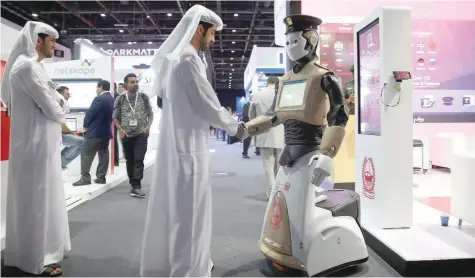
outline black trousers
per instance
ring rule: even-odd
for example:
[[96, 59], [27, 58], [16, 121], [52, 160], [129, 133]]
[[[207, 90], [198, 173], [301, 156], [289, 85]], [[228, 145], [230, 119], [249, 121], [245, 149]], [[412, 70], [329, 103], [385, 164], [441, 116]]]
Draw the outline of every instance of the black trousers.
[[114, 140], [114, 161], [115, 165], [118, 165], [119, 163], [119, 152], [118, 137], [118, 131], [116, 127], [114, 125], [114, 133], [115, 131]]
[[248, 152], [250, 145], [252, 137], [249, 137], [244, 140], [243, 141], [243, 151], [242, 155], [248, 155]]
[[85, 138], [84, 144], [82, 148], [81, 155], [81, 180], [88, 182], [92, 181], [91, 180], [90, 171], [91, 166], [96, 155], [96, 152], [98, 155], [98, 164], [96, 172], [96, 178], [102, 181], [105, 180], [109, 164], [109, 143], [110, 139], [94, 138]]
[[122, 143], [124, 155], [126, 159], [126, 164], [127, 172], [131, 186], [138, 189], [141, 188], [141, 182], [143, 178], [144, 168], [144, 160], [147, 149], [148, 141], [148, 134], [141, 134], [131, 137], [126, 137], [122, 139]]

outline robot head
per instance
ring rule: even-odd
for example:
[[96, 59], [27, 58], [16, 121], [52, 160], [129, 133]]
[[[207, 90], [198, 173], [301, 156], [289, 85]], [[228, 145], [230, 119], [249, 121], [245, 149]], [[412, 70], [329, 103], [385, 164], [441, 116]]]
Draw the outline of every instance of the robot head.
[[316, 55], [315, 51], [316, 51], [318, 45], [319, 37], [317, 30], [318, 26], [322, 23], [321, 19], [312, 16], [304, 15], [293, 15], [285, 18], [284, 21], [287, 27], [286, 36], [286, 49], [288, 57], [293, 61], [303, 61], [307, 62], [314, 59]]

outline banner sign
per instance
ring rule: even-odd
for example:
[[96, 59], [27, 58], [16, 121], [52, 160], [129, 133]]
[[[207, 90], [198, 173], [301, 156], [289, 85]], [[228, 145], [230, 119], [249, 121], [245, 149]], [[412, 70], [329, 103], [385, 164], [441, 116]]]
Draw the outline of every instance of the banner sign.
[[95, 45], [101, 48], [105, 51], [112, 56], [154, 56], [158, 50], [161, 43], [152, 43], [154, 44], [142, 43], [130, 44], [126, 43], [104, 44], [96, 44]]

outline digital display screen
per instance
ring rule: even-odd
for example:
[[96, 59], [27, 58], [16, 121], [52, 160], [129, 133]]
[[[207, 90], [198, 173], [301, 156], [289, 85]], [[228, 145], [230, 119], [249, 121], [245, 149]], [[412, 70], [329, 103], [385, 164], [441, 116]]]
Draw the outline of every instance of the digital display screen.
[[444, 20], [414, 19], [412, 25], [412, 49], [413, 67], [412, 71], [413, 97], [413, 122], [417, 124], [432, 123], [458, 123], [475, 122], [475, 40], [467, 38], [467, 34], [474, 34], [475, 26], [475, 21], [459, 20]]
[[298, 81], [291, 81], [283, 82], [280, 100], [278, 106], [281, 107], [286, 107], [299, 106], [303, 105], [305, 90], [307, 82], [306, 80], [300, 80]]
[[380, 98], [381, 94], [380, 73], [380, 55], [381, 57], [380, 44], [379, 18], [357, 33], [358, 77], [358, 91], [359, 119], [358, 126], [359, 134], [381, 136], [381, 113]]
[[71, 96], [68, 100], [68, 104], [72, 110], [88, 110], [93, 100], [97, 95], [96, 90], [98, 81], [94, 80], [66, 80], [64, 81], [53, 81], [59, 86], [65, 86], [69, 88], [69, 92]]
[[412, 78], [411, 75], [411, 73], [407, 71], [393, 71], [393, 75], [396, 80], [399, 81], [404, 80], [408, 80]]
[[65, 123], [69, 130], [73, 132], [76, 132], [77, 130], [77, 119], [75, 118], [66, 118], [66, 123]]

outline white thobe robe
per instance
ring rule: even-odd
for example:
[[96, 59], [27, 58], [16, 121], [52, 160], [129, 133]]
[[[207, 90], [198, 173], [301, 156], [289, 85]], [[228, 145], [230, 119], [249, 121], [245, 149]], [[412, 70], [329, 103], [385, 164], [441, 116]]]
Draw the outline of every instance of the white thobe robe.
[[17, 267], [26, 272], [40, 275], [44, 270], [44, 265], [61, 262], [65, 252], [71, 249], [67, 212], [62, 178], [61, 157], [61, 123], [65, 122], [65, 112], [59, 104], [57, 91], [54, 84], [48, 76], [40, 63], [25, 56], [20, 56], [14, 64], [10, 73], [10, 81], [12, 94], [11, 101], [12, 112], [8, 185], [7, 194], [5, 252], [5, 265]]
[[197, 52], [190, 44], [182, 52], [179, 62], [173, 69], [167, 91], [170, 99], [163, 98], [163, 109], [160, 121], [160, 128], [154, 175], [152, 185], [146, 220], [141, 266], [141, 275], [151, 277], [210, 277], [210, 249], [212, 218], [209, 154], [209, 125], [226, 130], [231, 135], [235, 135], [239, 124], [226, 109], [222, 107], [212, 87], [206, 77], [205, 67]]

